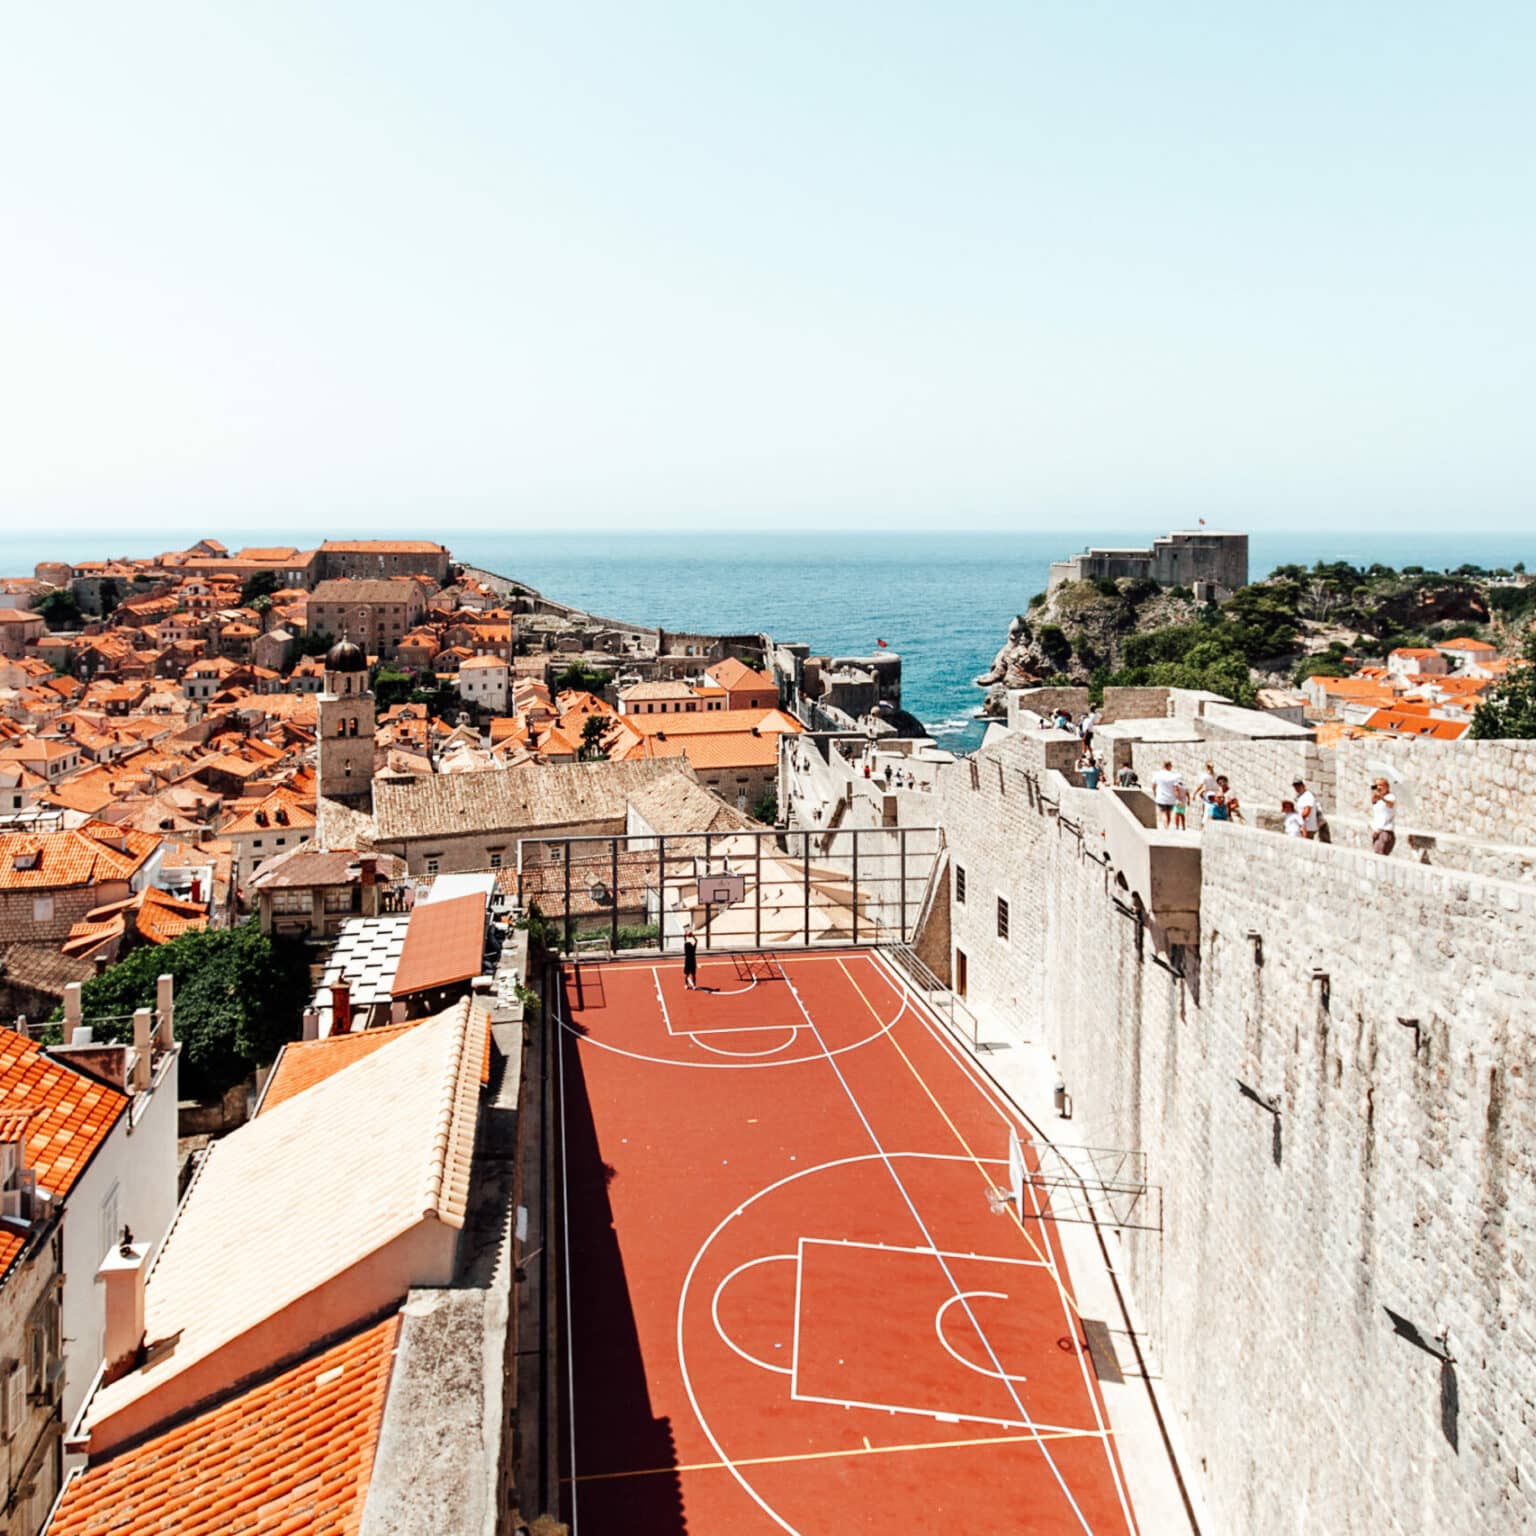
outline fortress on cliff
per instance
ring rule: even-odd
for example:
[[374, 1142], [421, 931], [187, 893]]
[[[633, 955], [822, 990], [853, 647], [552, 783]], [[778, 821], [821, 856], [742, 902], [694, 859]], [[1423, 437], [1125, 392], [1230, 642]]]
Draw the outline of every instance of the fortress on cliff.
[[1173, 532], [1154, 541], [1150, 549], [1116, 548], [1091, 548], [1064, 561], [1050, 563], [1048, 591], [1068, 581], [1126, 578], [1149, 579], [1167, 587], [1185, 586], [1202, 598], [1224, 598], [1248, 583], [1248, 534], [1200, 529], [1196, 531]]

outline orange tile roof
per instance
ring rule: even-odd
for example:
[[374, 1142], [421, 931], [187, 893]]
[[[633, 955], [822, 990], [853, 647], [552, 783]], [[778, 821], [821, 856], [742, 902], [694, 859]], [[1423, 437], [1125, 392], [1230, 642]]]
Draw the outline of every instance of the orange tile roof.
[[1396, 656], [1414, 658], [1426, 658], [1433, 657], [1439, 654], [1435, 649], [1420, 647], [1400, 647], [1395, 649], [1389, 654]]
[[754, 729], [763, 736], [801, 733], [805, 728], [794, 717], [777, 708], [750, 708], [745, 709], [625, 715], [621, 718], [628, 727], [641, 734], [665, 733], [668, 737], [690, 733], [750, 735]]
[[[36, 1171], [38, 1185], [61, 1197], [66, 1195], [127, 1107], [128, 1095], [45, 1054], [40, 1043], [0, 1026], [0, 1114], [27, 1114], [26, 1161]], [[0, 1227], [0, 1275], [4, 1274], [25, 1247], [25, 1235]]]
[[48, 889], [95, 885], [109, 880], [130, 880], [159, 845], [154, 835], [90, 821], [78, 829], [54, 833], [0, 835], [0, 890]]
[[135, 1536], [174, 1532], [179, 1536], [232, 1536], [238, 1532], [293, 1536], [351, 1536], [359, 1530], [376, 1453], [400, 1322], [396, 1314], [117, 1455], [93, 1465], [68, 1484], [49, 1528], [51, 1536]]
[[418, 905], [412, 911], [391, 991], [394, 998], [472, 979], [481, 973], [485, 939], [485, 897], [476, 891], [465, 895]]
[[359, 553], [446, 554], [448, 549], [436, 542], [424, 540], [404, 540], [396, 541], [374, 540], [326, 540], [320, 546], [320, 550], [328, 552]]
[[416, 1021], [311, 1040], [290, 1041], [282, 1048], [260, 1101], [258, 1114], [264, 1113], [396, 1040], [423, 1021]]
[[717, 685], [730, 691], [738, 691], [746, 689], [762, 689], [777, 692], [777, 685], [771, 677], [747, 665], [735, 657], [729, 657], [708, 667], [706, 673]]
[[1440, 720], [1423, 715], [1395, 710], [1376, 710], [1365, 722], [1367, 728], [1373, 731], [1406, 736], [1426, 737], [1439, 740], [1460, 740], [1470, 728], [1470, 722]]
[[1497, 647], [1486, 641], [1468, 637], [1460, 637], [1440, 643], [1437, 649], [1442, 650], [1455, 650], [1467, 652], [1490, 653], [1496, 653]]

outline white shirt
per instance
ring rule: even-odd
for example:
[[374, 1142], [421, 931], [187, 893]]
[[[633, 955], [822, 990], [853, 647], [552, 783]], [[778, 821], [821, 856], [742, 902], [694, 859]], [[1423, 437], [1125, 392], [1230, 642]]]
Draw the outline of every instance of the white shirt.
[[1152, 782], [1155, 803], [1160, 806], [1164, 805], [1171, 806], [1177, 803], [1177, 791], [1182, 781], [1180, 775], [1176, 771], [1163, 770], [1153, 775]]
[[1304, 832], [1315, 833], [1318, 829], [1319, 822], [1315, 797], [1310, 790], [1306, 790], [1295, 801], [1296, 813], [1300, 818]]
[[1375, 800], [1372, 805], [1371, 816], [1371, 824], [1373, 831], [1393, 830], [1395, 823], [1395, 798], [1389, 794]]
[[1301, 816], [1294, 811], [1285, 814], [1284, 823], [1285, 835], [1292, 837], [1301, 838], [1303, 826]]

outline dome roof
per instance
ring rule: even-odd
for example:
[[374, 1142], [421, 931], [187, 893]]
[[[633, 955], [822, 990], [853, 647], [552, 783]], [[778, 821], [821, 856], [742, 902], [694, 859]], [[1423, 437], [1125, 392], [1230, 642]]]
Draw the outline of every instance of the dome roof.
[[344, 638], [330, 649], [326, 657], [326, 670], [344, 673], [363, 672], [367, 670], [367, 661], [365, 653], [356, 645]]

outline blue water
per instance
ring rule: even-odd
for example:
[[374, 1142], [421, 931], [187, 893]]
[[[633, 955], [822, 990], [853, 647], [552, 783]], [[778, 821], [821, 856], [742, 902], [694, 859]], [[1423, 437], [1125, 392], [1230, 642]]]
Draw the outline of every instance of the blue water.
[[[945, 744], [964, 749], [977, 743], [982, 728], [973, 718], [982, 696], [971, 680], [987, 669], [1004, 639], [1009, 621], [1046, 582], [1048, 564], [1090, 545], [1146, 545], [1149, 536], [1110, 529], [1068, 537], [1058, 532], [931, 534], [889, 533], [876, 528], [863, 534], [493, 533], [424, 529], [420, 532], [443, 540], [462, 560], [527, 581], [550, 596], [602, 614], [675, 629], [726, 632], [763, 629], [779, 640], [804, 640], [817, 653], [868, 654], [882, 637], [903, 659], [903, 703]], [[1468, 562], [1491, 567], [1536, 560], [1536, 535], [1304, 533], [1251, 536], [1250, 571], [1254, 580], [1278, 564], [1338, 559], [1443, 568]], [[41, 558], [78, 559], [167, 548], [163, 534], [137, 538], [0, 538], [0, 573], [28, 573]], [[306, 533], [268, 527], [246, 538], [238, 531], [216, 531], [234, 549], [246, 543], [304, 543]]]

